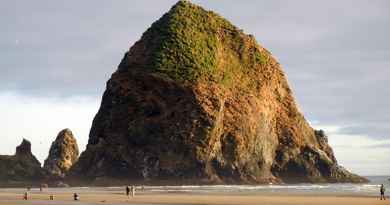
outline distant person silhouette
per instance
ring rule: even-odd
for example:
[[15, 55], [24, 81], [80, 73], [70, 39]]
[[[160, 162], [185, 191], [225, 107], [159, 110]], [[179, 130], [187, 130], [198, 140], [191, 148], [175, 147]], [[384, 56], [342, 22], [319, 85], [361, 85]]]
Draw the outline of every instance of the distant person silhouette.
[[23, 196], [23, 200], [28, 200], [28, 192], [25, 192]]
[[381, 197], [380, 195], [380, 200], [383, 200], [381, 199], [386, 200], [385, 197], [385, 188], [383, 184], [381, 184], [380, 191]]
[[126, 194], [129, 198], [130, 190], [129, 186], [126, 186]]
[[136, 197], [135, 196], [136, 189], [134, 185], [131, 187], [131, 189], [132, 197]]
[[79, 195], [76, 193], [75, 192], [73, 196], [74, 200], [75, 201], [79, 201]]

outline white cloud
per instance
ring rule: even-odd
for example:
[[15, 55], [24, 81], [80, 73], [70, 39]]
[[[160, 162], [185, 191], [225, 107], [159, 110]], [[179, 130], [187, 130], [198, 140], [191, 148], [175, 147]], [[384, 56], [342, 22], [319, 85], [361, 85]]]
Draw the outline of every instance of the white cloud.
[[325, 125], [318, 122], [312, 124], [315, 129], [321, 129], [325, 131], [328, 136], [329, 143], [333, 149], [337, 160], [338, 160], [339, 164], [352, 171], [361, 175], [388, 175], [390, 172], [390, 164], [388, 163], [390, 160], [390, 148], [382, 145], [390, 145], [390, 140], [383, 140], [379, 141], [369, 136], [353, 134], [340, 134], [344, 127], [339, 125]]
[[51, 143], [55, 138], [60, 130], [66, 128], [70, 128], [77, 139], [80, 150], [84, 150], [88, 140], [89, 130], [94, 116], [98, 109], [100, 99], [91, 97], [51, 98], [22, 96], [14, 93], [0, 93], [0, 107], [1, 119], [0, 128], [1, 132], [0, 137], [1, 140], [0, 147], [1, 154], [5, 154], [9, 155], [14, 154], [16, 146], [20, 144], [23, 138], [30, 140], [32, 144], [32, 153], [42, 162], [47, 156]]

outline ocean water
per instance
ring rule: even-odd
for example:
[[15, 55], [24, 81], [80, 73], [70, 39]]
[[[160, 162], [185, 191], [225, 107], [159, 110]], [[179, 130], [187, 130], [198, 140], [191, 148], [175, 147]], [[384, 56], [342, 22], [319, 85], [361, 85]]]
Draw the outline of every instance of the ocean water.
[[[380, 184], [384, 184], [388, 192], [386, 193], [390, 193], [390, 176], [368, 176], [370, 183], [360, 184], [341, 183], [325, 184], [304, 184], [268, 185], [214, 185], [192, 186], [144, 186], [144, 193], [180, 193], [203, 194], [222, 194], [253, 195], [260, 195], [262, 194], [267, 195], [271, 194], [280, 195], [298, 195], [302, 194], [307, 195], [321, 195], [344, 196], [378, 196]], [[45, 189], [45, 192], [57, 193], [55, 192], [84, 193], [92, 192], [97, 193], [109, 193], [118, 194], [124, 192], [124, 187], [72, 187], [70, 188], [51, 188]], [[0, 193], [11, 192], [13, 193], [18, 192], [24, 193], [25, 189], [5, 188], [0, 188]], [[30, 192], [39, 192], [39, 189], [33, 188]]]
[[221, 193], [238, 194], [298, 194], [329, 195], [341, 195], [339, 196], [348, 195], [375, 196], [379, 195], [379, 189], [381, 184], [385, 185], [386, 189], [390, 192], [390, 176], [370, 176], [366, 177], [371, 181], [369, 183], [359, 184], [344, 183], [314, 184], [304, 184], [270, 185], [221, 185], [199, 186], [152, 186], [146, 187], [147, 190], [153, 192], [159, 192], [178, 193], [182, 192], [204, 194], [217, 194]]

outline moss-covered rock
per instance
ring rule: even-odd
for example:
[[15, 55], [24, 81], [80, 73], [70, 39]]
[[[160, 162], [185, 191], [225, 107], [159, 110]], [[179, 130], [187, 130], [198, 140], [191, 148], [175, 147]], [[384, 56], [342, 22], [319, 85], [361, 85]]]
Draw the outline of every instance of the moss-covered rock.
[[[257, 70], [262, 70], [267, 69], [270, 53], [258, 45], [253, 37], [245, 34], [228, 21], [212, 11], [207, 11], [200, 7], [185, 1], [179, 1], [170, 11], [152, 25], [144, 34], [140, 41], [143, 45], [139, 47], [135, 46], [126, 57], [128, 60], [124, 62], [127, 66], [136, 65], [135, 68], [142, 68], [142, 70], [159, 74], [166, 76], [176, 81], [187, 83], [191, 83], [203, 81], [215, 82], [226, 87], [238, 87], [246, 90], [255, 88], [258, 83], [253, 78]], [[142, 54], [143, 62], [140, 63], [138, 58], [133, 57]]]
[[104, 93], [101, 106], [93, 121], [87, 148], [71, 171], [72, 175], [98, 183], [113, 178], [120, 179], [124, 183], [128, 182], [185, 184], [183, 183], [236, 183], [303, 182], [363, 182], [364, 178], [358, 177], [339, 167], [324, 134], [313, 130], [298, 110], [285, 76], [279, 64], [268, 51], [261, 47], [251, 35], [247, 35], [218, 15], [186, 1], [179, 1], [171, 10], [151, 26], [125, 55], [116, 72], [113, 73]]

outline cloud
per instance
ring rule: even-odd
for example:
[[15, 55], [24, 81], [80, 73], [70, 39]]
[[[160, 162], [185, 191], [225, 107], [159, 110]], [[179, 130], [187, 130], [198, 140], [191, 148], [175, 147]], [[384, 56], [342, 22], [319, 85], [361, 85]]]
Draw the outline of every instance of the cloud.
[[364, 147], [371, 148], [377, 148], [390, 149], [390, 143], [382, 143], [380, 144], [370, 145]]
[[[99, 95], [103, 92], [106, 81], [115, 70], [127, 49], [137, 40], [150, 24], [168, 9], [175, 1], [153, 2], [152, 8], [149, 2], [139, 0], [133, 1], [100, 2], [92, 1], [70, 1], [61, 3], [41, 0], [34, 2], [26, 2], [18, 0], [5, 2], [0, 9], [2, 15], [0, 22], [3, 28], [0, 34], [0, 54], [2, 58], [0, 65], [2, 73], [0, 77], [0, 91], [5, 92], [11, 90], [17, 92], [43, 96], [60, 95], [64, 96], [81, 95]], [[14, 45], [17, 38], [19, 42], [18, 47]]]
[[364, 124], [353, 125], [345, 127], [340, 130], [340, 133], [347, 134], [363, 134], [371, 137], [372, 138], [379, 140], [386, 140], [390, 139], [390, 128], [387, 123], [383, 123], [385, 122], [378, 120], [375, 122], [367, 122]]

